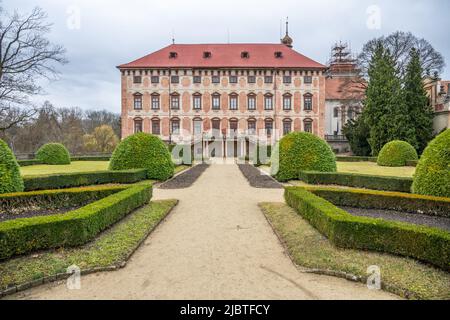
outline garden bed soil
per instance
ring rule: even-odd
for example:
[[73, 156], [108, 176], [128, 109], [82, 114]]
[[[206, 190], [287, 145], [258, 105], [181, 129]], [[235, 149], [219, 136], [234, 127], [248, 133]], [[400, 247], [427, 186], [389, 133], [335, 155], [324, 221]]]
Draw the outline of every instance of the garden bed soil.
[[86, 204], [82, 206], [80, 206], [67, 208], [53, 209], [36, 209], [24, 210], [17, 214], [12, 214], [4, 213], [0, 214], [0, 222], [15, 220], [21, 218], [30, 218], [34, 217], [43, 216], [55, 215], [64, 214], [69, 212], [80, 208], [86, 205]]
[[275, 189], [281, 189], [284, 187], [270, 176], [263, 173], [255, 167], [249, 164], [242, 164], [238, 166], [242, 173], [248, 181], [252, 187], [256, 188]]
[[207, 164], [199, 164], [188, 170], [183, 172], [172, 179], [164, 183], [159, 186], [160, 189], [183, 189], [191, 187], [197, 180], [206, 170], [210, 166]]
[[396, 221], [409, 223], [418, 225], [422, 225], [441, 229], [450, 232], [450, 218], [440, 217], [421, 214], [416, 214], [399, 211], [390, 210], [374, 209], [367, 209], [348, 207], [339, 207], [342, 209], [355, 216], [369, 217], [374, 218], [379, 218], [392, 221]]

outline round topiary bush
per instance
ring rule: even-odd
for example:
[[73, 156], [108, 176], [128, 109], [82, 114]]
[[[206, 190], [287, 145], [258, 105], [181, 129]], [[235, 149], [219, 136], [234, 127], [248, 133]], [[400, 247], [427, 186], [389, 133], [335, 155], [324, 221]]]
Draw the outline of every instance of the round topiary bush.
[[322, 139], [312, 134], [304, 132], [295, 132], [287, 135], [275, 146], [275, 149], [272, 153], [272, 174], [278, 181], [285, 181], [297, 179], [300, 171], [336, 172], [337, 168], [336, 163], [336, 158], [330, 146]]
[[24, 191], [24, 186], [22, 178], [20, 172], [19, 166], [15, 157], [11, 150], [8, 146], [4, 141], [0, 139], [0, 194], [9, 193], [20, 192]]
[[110, 164], [110, 170], [146, 169], [148, 170], [148, 178], [165, 181], [174, 175], [174, 165], [167, 146], [163, 142], [160, 138], [146, 133], [138, 133], [124, 139], [117, 147], [112, 156]]
[[70, 155], [68, 151], [64, 145], [57, 143], [51, 143], [43, 145], [37, 152], [35, 158], [44, 164], [53, 165], [67, 165], [71, 163]]
[[448, 129], [439, 135], [428, 145], [420, 159], [414, 176], [413, 189], [413, 193], [424, 195], [446, 197], [450, 197], [450, 129]]
[[377, 161], [378, 166], [395, 167], [401, 167], [407, 165], [407, 161], [418, 160], [418, 156], [417, 152], [412, 145], [404, 141], [396, 140], [386, 144], [380, 152]]

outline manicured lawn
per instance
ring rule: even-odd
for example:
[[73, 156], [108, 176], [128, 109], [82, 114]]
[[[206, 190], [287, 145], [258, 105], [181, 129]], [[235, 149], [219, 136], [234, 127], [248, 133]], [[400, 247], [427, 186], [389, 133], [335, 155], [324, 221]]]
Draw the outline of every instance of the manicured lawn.
[[[69, 165], [36, 165], [24, 167], [21, 167], [22, 176], [31, 176], [52, 174], [67, 173], [87, 172], [102, 171], [108, 170], [109, 162], [107, 161], [79, 161], [77, 162], [73, 162]], [[175, 173], [178, 173], [190, 167], [182, 165], [175, 168]]]
[[337, 162], [338, 172], [349, 173], [353, 173], [373, 175], [386, 176], [408, 177], [412, 177], [415, 171], [415, 167], [399, 167], [395, 168], [391, 167], [383, 167], [379, 166], [375, 163], [371, 162]]
[[337, 248], [331, 243], [291, 208], [283, 203], [262, 203], [260, 207], [283, 242], [294, 262], [301, 267], [337, 273], [343, 273], [359, 277], [359, 281], [364, 282], [367, 276], [367, 268], [373, 265], [380, 266], [383, 286], [390, 291], [408, 298], [407, 292], [411, 294], [410, 299], [441, 299], [446, 300], [450, 299], [450, 274], [444, 271], [408, 258], [381, 253]]
[[20, 257], [2, 262], [0, 262], [0, 290], [3, 290], [12, 285], [18, 285], [62, 273], [66, 273], [66, 269], [72, 265], [77, 265], [83, 270], [98, 268], [104, 268], [114, 266], [121, 266], [129, 257], [129, 256], [158, 224], [161, 220], [165, 218], [172, 208], [177, 204], [177, 200], [166, 200], [164, 201], [155, 201], [131, 214], [127, 217], [102, 234], [95, 240], [82, 247], [47, 251]]
[[84, 172], [103, 171], [108, 170], [109, 161], [79, 161], [77, 162], [73, 162], [69, 165], [36, 165], [25, 167], [21, 167], [21, 172], [23, 176], [45, 175], [48, 174], [71, 173]]

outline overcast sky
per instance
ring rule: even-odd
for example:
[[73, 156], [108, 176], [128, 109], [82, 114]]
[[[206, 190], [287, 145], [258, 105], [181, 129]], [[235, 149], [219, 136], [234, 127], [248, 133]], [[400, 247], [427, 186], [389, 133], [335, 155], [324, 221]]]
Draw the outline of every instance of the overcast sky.
[[[120, 75], [115, 66], [138, 58], [170, 44], [173, 33], [177, 43], [201, 43], [258, 42], [268, 43], [279, 42], [280, 20], [289, 15], [290, 34], [294, 40], [294, 49], [321, 63], [328, 61], [332, 44], [340, 40], [349, 42], [356, 53], [367, 40], [399, 30], [410, 31], [419, 37], [424, 37], [445, 57], [447, 65], [450, 65], [450, 0], [397, 0], [393, 1], [359, 0], [176, 0], [3, 0], [3, 7], [9, 11], [16, 9], [20, 12], [29, 12], [34, 6], [40, 6], [48, 12], [50, 22], [54, 24], [50, 37], [53, 42], [61, 44], [67, 49], [68, 64], [60, 68], [61, 80], [43, 85], [47, 94], [34, 100], [38, 103], [47, 100], [60, 107], [78, 106], [84, 109], [106, 109], [120, 113]], [[447, 66], [442, 77], [450, 80], [450, 67]]]

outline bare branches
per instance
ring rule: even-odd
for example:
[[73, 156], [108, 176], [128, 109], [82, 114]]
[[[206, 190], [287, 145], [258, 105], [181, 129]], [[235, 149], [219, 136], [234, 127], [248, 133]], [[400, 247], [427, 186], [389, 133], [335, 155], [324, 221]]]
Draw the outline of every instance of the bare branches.
[[0, 130], [6, 130], [19, 123], [28, 119], [35, 114], [34, 109], [20, 110], [19, 106], [28, 104], [29, 97], [43, 92], [38, 84], [41, 78], [52, 79], [58, 77], [57, 65], [67, 63], [65, 56], [65, 50], [62, 46], [52, 44], [46, 37], [50, 30], [51, 24], [47, 23], [47, 15], [41, 8], [36, 8], [27, 15], [20, 15], [17, 11], [10, 15], [0, 8], [0, 124]]

